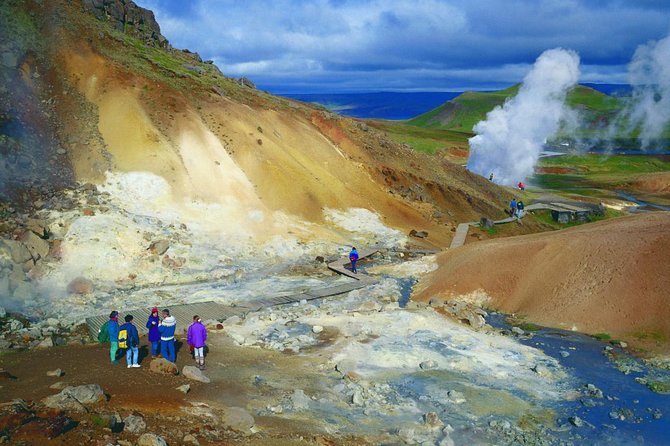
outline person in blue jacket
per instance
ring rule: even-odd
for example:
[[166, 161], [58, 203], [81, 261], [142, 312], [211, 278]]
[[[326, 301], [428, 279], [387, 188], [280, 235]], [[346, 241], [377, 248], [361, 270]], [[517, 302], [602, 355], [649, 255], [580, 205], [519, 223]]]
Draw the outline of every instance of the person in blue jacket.
[[146, 325], [147, 330], [148, 328], [148, 340], [151, 344], [151, 354], [154, 359], [158, 354], [159, 342], [161, 337], [158, 328], [160, 320], [158, 313], [158, 308], [154, 307], [151, 311], [151, 314], [148, 319]]
[[170, 313], [168, 309], [163, 309], [162, 314], [163, 318], [158, 327], [161, 338], [161, 355], [167, 360], [171, 362], [176, 362], [175, 341], [174, 335], [176, 328], [176, 320]]
[[349, 259], [351, 263], [352, 271], [353, 273], [357, 273], [357, 271], [356, 264], [359, 258], [359, 255], [355, 247], [352, 247], [352, 248], [349, 254]]
[[118, 317], [118, 311], [111, 311], [109, 318], [110, 319], [107, 327], [109, 336], [110, 346], [110, 357], [112, 364], [118, 364], [116, 357], [118, 349], [118, 336], [119, 332]]
[[126, 360], [128, 368], [136, 368], [140, 367], [138, 362], [139, 350], [139, 334], [137, 329], [132, 322], [134, 318], [131, 314], [125, 316], [125, 323], [118, 330], [127, 330], [127, 341]]

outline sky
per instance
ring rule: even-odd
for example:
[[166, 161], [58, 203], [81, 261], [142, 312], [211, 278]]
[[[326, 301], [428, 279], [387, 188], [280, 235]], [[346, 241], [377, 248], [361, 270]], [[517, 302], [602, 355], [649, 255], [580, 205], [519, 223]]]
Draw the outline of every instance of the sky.
[[249, 77], [260, 89], [279, 94], [300, 93], [341, 93], [387, 91], [453, 91], [498, 89], [520, 82], [543, 50], [560, 47], [576, 51], [582, 60], [580, 83], [627, 83], [627, 66], [638, 45], [664, 38], [670, 30], [670, 0], [245, 0], [134, 0], [141, 6], [153, 10], [164, 34], [174, 47], [198, 52], [205, 60], [210, 59], [229, 77]]

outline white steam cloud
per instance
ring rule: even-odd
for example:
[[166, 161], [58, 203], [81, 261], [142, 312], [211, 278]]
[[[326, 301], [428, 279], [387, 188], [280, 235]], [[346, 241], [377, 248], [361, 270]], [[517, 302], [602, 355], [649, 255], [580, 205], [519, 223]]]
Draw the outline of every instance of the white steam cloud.
[[579, 57], [574, 51], [557, 48], [543, 52], [536, 61], [531, 71], [527, 74], [517, 95], [502, 106], [497, 107], [487, 114], [486, 120], [479, 122], [474, 128], [476, 135], [469, 140], [470, 152], [467, 168], [471, 171], [486, 177], [493, 172], [495, 183], [513, 185], [532, 174], [542, 149], [544, 142], [558, 131], [562, 121], [568, 119], [572, 112], [565, 105], [565, 99], [569, 90], [576, 85], [580, 74], [579, 67]]
[[629, 122], [632, 126], [641, 128], [639, 137], [643, 148], [648, 148], [653, 144], [655, 139], [659, 138], [670, 121], [670, 35], [658, 41], [653, 41], [638, 47], [628, 68], [629, 82], [633, 88], [633, 94], [631, 106], [626, 110]]

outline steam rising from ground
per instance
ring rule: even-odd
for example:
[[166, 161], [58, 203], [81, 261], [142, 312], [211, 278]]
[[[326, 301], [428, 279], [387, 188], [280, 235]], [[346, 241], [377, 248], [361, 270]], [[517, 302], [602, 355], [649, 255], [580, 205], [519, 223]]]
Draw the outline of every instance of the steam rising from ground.
[[471, 150], [467, 168], [471, 171], [487, 177], [493, 172], [495, 182], [506, 185], [513, 185], [531, 175], [538, 159], [544, 142], [558, 131], [562, 121], [570, 117], [571, 113], [564, 103], [568, 91], [577, 84], [579, 76], [579, 57], [574, 51], [558, 48], [542, 53], [524, 80], [518, 94], [503, 105], [497, 107], [487, 114], [486, 120], [478, 123], [473, 130], [478, 134], [469, 140]]
[[638, 47], [629, 66], [628, 73], [630, 83], [633, 88], [632, 104], [626, 111], [630, 126], [640, 128], [640, 140], [643, 148], [650, 148], [655, 139], [659, 138], [670, 121], [670, 35], [658, 41], [649, 42]]

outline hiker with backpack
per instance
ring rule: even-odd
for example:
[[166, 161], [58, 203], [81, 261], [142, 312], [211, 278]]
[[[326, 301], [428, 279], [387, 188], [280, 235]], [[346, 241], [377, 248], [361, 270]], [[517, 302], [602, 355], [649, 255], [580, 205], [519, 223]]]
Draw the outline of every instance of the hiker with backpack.
[[126, 356], [127, 368], [139, 368], [138, 360], [139, 354], [139, 334], [133, 322], [134, 317], [130, 314], [125, 316], [125, 323], [119, 327], [118, 344], [120, 349], [126, 349]]
[[359, 255], [355, 247], [352, 247], [352, 248], [349, 254], [349, 259], [351, 263], [351, 268], [353, 273], [357, 273], [357, 271], [356, 264], [359, 258]]
[[107, 324], [107, 330], [108, 338], [110, 342], [110, 357], [112, 364], [116, 365], [118, 362], [116, 358], [117, 352], [119, 348], [118, 335], [119, 335], [118, 312], [115, 310], [110, 313], [109, 320]]
[[187, 342], [193, 352], [195, 361], [197, 366], [200, 370], [204, 370], [205, 368], [204, 348], [207, 337], [207, 333], [206, 328], [203, 324], [199, 316], [195, 315], [193, 318], [193, 323], [188, 327], [187, 338]]
[[168, 309], [164, 309], [162, 312], [163, 319], [159, 323], [158, 329], [161, 337], [161, 355], [167, 360], [171, 362], [176, 362], [175, 341], [174, 335], [176, 328], [176, 320], [170, 313]]
[[513, 198], [510, 203], [510, 215], [511, 217], [515, 217], [517, 212], [517, 203], [516, 198]]
[[523, 201], [519, 200], [517, 203], [517, 219], [521, 220], [522, 216], [523, 218], [525, 205], [524, 205]]
[[151, 311], [151, 313], [147, 321], [146, 326], [148, 330], [148, 340], [151, 344], [151, 354], [154, 359], [158, 355], [159, 343], [161, 336], [159, 332], [159, 327], [160, 319], [158, 313], [158, 308], [154, 307]]

